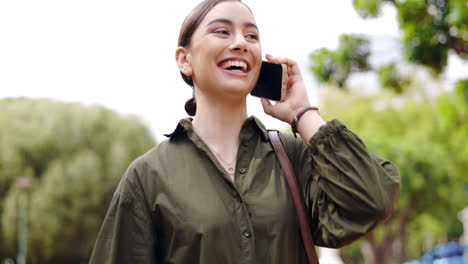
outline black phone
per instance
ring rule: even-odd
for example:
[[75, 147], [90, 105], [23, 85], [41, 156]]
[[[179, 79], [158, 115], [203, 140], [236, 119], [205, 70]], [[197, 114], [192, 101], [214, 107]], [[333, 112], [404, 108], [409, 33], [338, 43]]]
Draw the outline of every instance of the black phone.
[[281, 102], [285, 100], [286, 94], [286, 89], [287, 69], [285, 64], [276, 64], [264, 61], [262, 63], [261, 69], [258, 80], [255, 87], [250, 94], [257, 97], [266, 98], [270, 100], [277, 101]]

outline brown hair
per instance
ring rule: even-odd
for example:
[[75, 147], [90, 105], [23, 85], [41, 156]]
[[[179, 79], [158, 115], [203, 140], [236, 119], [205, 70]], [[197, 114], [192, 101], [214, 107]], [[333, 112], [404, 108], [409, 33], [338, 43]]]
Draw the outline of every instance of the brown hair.
[[[190, 45], [192, 37], [194, 33], [200, 24], [206, 16], [214, 7], [220, 3], [225, 2], [231, 1], [242, 2], [241, 0], [205, 0], [197, 5], [188, 15], [185, 19], [180, 30], [178, 41], [178, 46], [188, 48]], [[196, 101], [194, 92], [192, 98], [186, 101], [185, 106], [185, 110], [190, 116], [194, 116], [196, 112]], [[184, 81], [193, 88], [193, 81], [191, 77], [184, 75], [181, 71], [181, 75]]]

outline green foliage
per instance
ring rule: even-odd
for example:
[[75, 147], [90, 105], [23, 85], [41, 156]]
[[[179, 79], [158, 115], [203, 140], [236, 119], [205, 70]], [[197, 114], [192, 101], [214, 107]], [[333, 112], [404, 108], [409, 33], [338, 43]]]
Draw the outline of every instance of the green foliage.
[[381, 5], [385, 3], [391, 3], [397, 9], [398, 17], [398, 21], [403, 34], [402, 39], [404, 52], [407, 59], [411, 62], [427, 66], [437, 73], [441, 73], [447, 64], [447, 59], [449, 51], [453, 51], [462, 58], [468, 59], [468, 7], [465, 0], [408, 0], [404, 1], [388, 0], [353, 0], [354, 6], [358, 14], [365, 18], [378, 16]]
[[346, 35], [341, 35], [339, 42], [339, 47], [334, 52], [325, 48], [320, 49], [312, 53], [310, 57], [312, 63], [311, 70], [316, 78], [321, 82], [327, 82], [336, 85], [341, 88], [345, 88], [345, 83], [350, 73], [354, 72], [371, 70], [368, 62], [368, 58], [370, 54], [370, 42], [365, 38], [360, 36]]
[[[454, 166], [457, 171], [464, 172], [468, 171], [468, 163], [466, 162], [468, 159], [468, 144], [465, 143], [468, 136], [468, 79], [458, 81], [455, 85], [454, 92], [443, 96], [439, 99], [438, 110], [440, 114], [439, 123], [440, 130], [436, 131], [435, 136], [439, 142], [443, 142], [447, 147], [447, 153], [450, 153], [450, 157]], [[459, 173], [458, 176], [462, 186], [467, 185], [466, 174]], [[459, 199], [466, 201], [466, 197], [460, 197]]]
[[466, 103], [468, 103], [468, 79], [462, 79], [464, 80], [459, 80], [456, 82], [454, 86], [455, 92], [459, 97], [459, 99], [457, 100], [462, 100]]
[[78, 104], [69, 104], [48, 100], [36, 100], [21, 98], [0, 100], [1, 111], [0, 116], [0, 212], [1, 221], [0, 240], [5, 247], [0, 249], [0, 259], [13, 255], [16, 250], [18, 189], [13, 185], [18, 176], [29, 176], [34, 179], [32, 188], [29, 194], [29, 243], [30, 263], [81, 263], [88, 258], [114, 190], [125, 169], [132, 160], [154, 145], [148, 129], [135, 117], [122, 117], [111, 111], [99, 106], [84, 107]]
[[403, 31], [403, 37], [402, 39], [405, 55], [408, 60], [419, 64], [426, 65], [433, 69], [436, 73], [440, 73], [444, 69], [447, 64], [448, 52], [450, 47], [447, 44], [449, 36], [449, 25], [443, 23], [443, 19], [445, 6], [437, 5], [427, 5], [425, 1], [417, 0], [413, 0], [400, 4], [399, 13], [398, 17], [400, 25]]
[[364, 260], [362, 255], [360, 251], [359, 243], [353, 243], [340, 249], [340, 257], [343, 261], [343, 262], [348, 264], [355, 263], [364, 263]]
[[[399, 241], [406, 251], [393, 254], [393, 260], [400, 264], [402, 260], [396, 257], [418, 257], [424, 252], [423, 244], [431, 247], [440, 242], [457, 235], [456, 221], [456, 213], [466, 206], [466, 194], [464, 194], [463, 185], [466, 181], [468, 145], [460, 143], [465, 142], [468, 134], [468, 105], [461, 93], [450, 93], [430, 101], [418, 102], [384, 93], [371, 97], [364, 97], [351, 93], [343, 94], [329, 89], [324, 93], [322, 113], [345, 120], [348, 126], [362, 138], [371, 151], [392, 161], [398, 165], [402, 179], [400, 198], [393, 216], [383, 225], [377, 228], [372, 235], [373, 242], [379, 245], [374, 247], [379, 249], [383, 252], [393, 245], [391, 241]], [[347, 256], [347, 258], [356, 259], [356, 257]], [[393, 263], [389, 257], [389, 263]], [[353, 253], [349, 250], [344, 252]]]
[[380, 6], [382, 2], [385, 2], [382, 0], [354, 0], [353, 3], [354, 6], [359, 15], [364, 18], [371, 17], [375, 17], [379, 15], [380, 13]]
[[397, 94], [403, 94], [404, 90], [409, 84], [409, 80], [398, 72], [397, 64], [391, 63], [380, 67], [377, 71], [380, 87], [394, 91]]
[[325, 48], [320, 48], [310, 55], [310, 57], [313, 62], [313, 64], [310, 69], [314, 74], [317, 79], [321, 82], [333, 82], [333, 79], [336, 79], [336, 77], [333, 77], [339, 66], [334, 57], [334, 52]]
[[458, 0], [452, 0], [448, 2], [448, 10], [446, 15], [444, 19], [447, 24], [450, 25], [449, 33], [453, 38], [453, 49], [459, 54], [464, 56], [465, 60], [467, 57], [468, 49], [466, 45], [468, 41], [468, 6], [466, 5], [466, 1]]
[[[341, 93], [329, 89], [321, 102], [330, 108], [321, 111], [346, 121], [350, 128], [362, 137], [371, 151], [392, 160], [399, 166], [402, 177], [401, 195], [395, 213], [388, 221], [362, 240], [361, 252], [367, 263], [373, 258], [375, 263], [402, 263], [409, 257], [417, 257], [436, 244], [460, 235], [461, 229], [455, 214], [466, 205], [468, 183], [465, 176], [468, 169], [468, 145], [464, 144], [468, 134], [468, 79], [458, 81], [454, 86], [453, 91], [436, 98], [430, 98], [421, 93], [418, 86], [425, 86], [413, 76], [401, 74], [396, 63], [381, 66], [377, 71], [380, 87], [386, 89], [375, 97], [363, 97], [349, 92], [345, 99]], [[353, 0], [354, 7], [361, 17], [367, 18], [379, 16], [381, 7], [385, 4], [393, 5], [397, 11], [397, 17], [402, 34], [403, 51], [408, 62], [425, 66], [437, 74], [442, 72], [446, 66], [449, 52], [456, 53], [463, 59], [468, 59], [468, 6], [465, 0]], [[335, 84], [342, 88], [350, 72], [333, 77], [341, 66], [334, 51], [322, 49], [312, 54], [312, 71], [319, 81]], [[346, 259], [354, 263], [361, 263], [359, 257], [355, 255], [358, 246], [352, 245], [342, 251]], [[409, 91], [417, 95], [418, 101], [411, 100]], [[377, 260], [376, 256], [384, 256]]]

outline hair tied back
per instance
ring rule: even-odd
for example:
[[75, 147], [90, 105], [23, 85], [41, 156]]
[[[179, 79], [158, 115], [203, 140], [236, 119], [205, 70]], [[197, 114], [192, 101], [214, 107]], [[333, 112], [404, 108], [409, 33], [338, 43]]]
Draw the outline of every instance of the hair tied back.
[[196, 101], [195, 97], [191, 97], [193, 98], [188, 99], [185, 104], [185, 110], [189, 116], [195, 116], [196, 112]]

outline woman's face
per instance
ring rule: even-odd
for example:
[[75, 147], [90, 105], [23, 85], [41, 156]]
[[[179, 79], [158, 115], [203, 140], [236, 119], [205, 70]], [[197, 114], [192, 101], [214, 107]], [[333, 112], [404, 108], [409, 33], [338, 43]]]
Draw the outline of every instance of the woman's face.
[[253, 89], [258, 78], [261, 65], [261, 47], [259, 39], [259, 33], [252, 13], [245, 5], [239, 2], [229, 1], [220, 3], [216, 6], [208, 13], [194, 33], [190, 46], [187, 52], [192, 70], [192, 76], [195, 86], [207, 93], [212, 93], [219, 96], [226, 96], [227, 94], [233, 94], [245, 96]]

